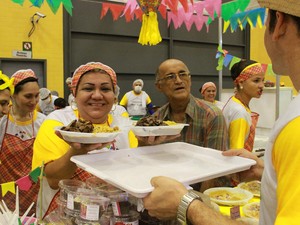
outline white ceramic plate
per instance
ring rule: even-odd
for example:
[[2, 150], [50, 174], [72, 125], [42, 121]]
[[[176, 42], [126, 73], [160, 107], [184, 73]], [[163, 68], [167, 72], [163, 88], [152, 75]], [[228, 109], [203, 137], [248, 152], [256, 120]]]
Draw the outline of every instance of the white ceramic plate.
[[180, 133], [184, 126], [188, 126], [188, 124], [179, 124], [181, 123], [167, 126], [133, 126], [131, 129], [136, 136], [156, 136], [171, 135], [175, 135], [180, 134]]
[[135, 148], [121, 149], [118, 151], [111, 151], [95, 154], [73, 156], [70, 160], [76, 163], [79, 167], [104, 180], [112, 185], [125, 191], [138, 198], [142, 198], [152, 191], [153, 187], [150, 182], [151, 178], [157, 176], [167, 176], [178, 180], [186, 185], [192, 184], [241, 171], [246, 170], [257, 163], [253, 160], [236, 156], [231, 157], [223, 156], [221, 151], [219, 151], [182, 142], [174, 142], [152, 146], [148, 146]]
[[248, 217], [252, 218], [259, 219], [260, 206], [260, 202], [251, 202], [253, 203], [249, 203], [243, 206], [242, 209], [245, 216]]
[[246, 190], [251, 192], [254, 196], [259, 197], [260, 197], [261, 182], [257, 180], [248, 182], [243, 182], [239, 184], [238, 183], [238, 187]]
[[208, 195], [211, 199], [213, 201], [218, 204], [223, 205], [228, 205], [232, 206], [237, 205], [243, 205], [247, 204], [249, 200], [253, 199], [253, 194], [250, 192], [243, 189], [237, 188], [221, 187], [217, 187], [215, 188], [211, 188], [204, 191], [204, 194]]
[[100, 133], [86, 133], [76, 132], [66, 131], [59, 129], [62, 127], [59, 127], [55, 129], [58, 130], [62, 136], [62, 137], [65, 141], [72, 142], [76, 142], [86, 144], [90, 144], [103, 143], [112, 142], [117, 136], [120, 132]]

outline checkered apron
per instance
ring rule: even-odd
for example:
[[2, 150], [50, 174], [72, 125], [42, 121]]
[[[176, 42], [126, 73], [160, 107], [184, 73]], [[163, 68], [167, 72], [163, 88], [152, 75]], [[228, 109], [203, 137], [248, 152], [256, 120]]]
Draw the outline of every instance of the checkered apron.
[[249, 151], [252, 152], [254, 144], [255, 133], [257, 122], [258, 122], [259, 114], [255, 112], [251, 112], [251, 117], [252, 123], [250, 127], [250, 129], [248, 137], [244, 145], [244, 148]]
[[[33, 151], [33, 145], [35, 137], [24, 141], [17, 137], [6, 133], [8, 124], [8, 118], [7, 120], [2, 145], [0, 153], [0, 184], [8, 182], [15, 181], [27, 175], [31, 172], [31, 166]], [[19, 209], [20, 215], [24, 214], [33, 201], [35, 203], [28, 215], [32, 215], [35, 211], [35, 207], [39, 189], [39, 183], [32, 182], [31, 188], [27, 191], [23, 190], [19, 190]], [[15, 195], [8, 191], [3, 198], [1, 193], [0, 197], [4, 200], [10, 210], [15, 211]], [[33, 122], [32, 123], [32, 127], [34, 127]], [[34, 128], [33, 130], [34, 135]]]

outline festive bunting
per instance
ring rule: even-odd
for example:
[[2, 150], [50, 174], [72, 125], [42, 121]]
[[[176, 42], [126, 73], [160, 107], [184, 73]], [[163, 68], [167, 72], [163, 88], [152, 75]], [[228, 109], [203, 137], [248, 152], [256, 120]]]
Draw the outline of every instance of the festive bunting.
[[[62, 3], [64, 7], [69, 14], [72, 15], [72, 11], [73, 7], [71, 0], [46, 0], [46, 1], [48, 4], [53, 13], [56, 14], [56, 13], [59, 8]], [[44, 0], [29, 0], [32, 4], [32, 6], [40, 8], [44, 2]], [[15, 4], [24, 5], [23, 4], [25, 0], [12, 0], [12, 2], [17, 3]]]
[[[227, 51], [223, 49], [219, 46], [216, 55], [216, 59], [218, 59], [218, 66], [215, 68], [218, 70], [222, 70], [223, 66], [228, 67], [229, 64], [229, 69], [231, 69], [233, 65], [241, 61], [242, 59], [238, 57], [228, 54], [228, 51]], [[275, 74], [272, 69], [272, 64], [265, 64], [261, 63], [261, 65], [264, 71], [265, 71], [265, 75], [271, 75], [275, 76]]]
[[1, 188], [2, 196], [6, 196], [4, 195], [9, 191], [14, 194], [15, 194], [15, 185], [17, 184], [20, 190], [24, 190], [27, 191], [31, 188], [32, 184], [32, 182], [36, 183], [38, 182], [38, 178], [40, 177], [42, 173], [42, 169], [41, 167], [37, 167], [37, 168], [30, 172], [29, 175], [27, 175], [21, 178], [16, 181], [13, 181], [5, 183], [0, 184], [1, 186]]

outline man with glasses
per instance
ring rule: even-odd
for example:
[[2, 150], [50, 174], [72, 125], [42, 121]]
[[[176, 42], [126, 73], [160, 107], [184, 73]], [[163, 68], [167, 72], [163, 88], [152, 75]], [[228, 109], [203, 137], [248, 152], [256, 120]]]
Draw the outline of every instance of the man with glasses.
[[[185, 127], [181, 133], [181, 136], [172, 141], [181, 141], [200, 146], [207, 147], [224, 151], [226, 150], [227, 140], [227, 131], [225, 121], [221, 111], [215, 106], [204, 101], [194, 97], [191, 93], [191, 75], [189, 70], [185, 64], [181, 61], [176, 59], [168, 59], [160, 64], [156, 72], [156, 88], [167, 97], [168, 103], [158, 109], [154, 116], [161, 120], [169, 120], [174, 121], [177, 123], [185, 123], [190, 125]], [[140, 145], [144, 144], [142, 138], [138, 137]], [[158, 136], [153, 142], [157, 141], [158, 144], [160, 140]]]

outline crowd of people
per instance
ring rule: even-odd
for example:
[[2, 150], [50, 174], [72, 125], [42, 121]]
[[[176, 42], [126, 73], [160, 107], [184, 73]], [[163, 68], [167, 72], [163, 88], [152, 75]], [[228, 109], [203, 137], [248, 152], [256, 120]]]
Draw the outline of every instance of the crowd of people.
[[[131, 90], [126, 93], [119, 102], [120, 89], [117, 83], [117, 76], [113, 68], [100, 62], [92, 62], [79, 66], [66, 81], [70, 92], [67, 100], [58, 96], [45, 87], [40, 88], [36, 74], [30, 69], [18, 70], [9, 77], [0, 71], [0, 171], [1, 169], [0, 183], [10, 182], [27, 175], [33, 169], [44, 166], [44, 178], [42, 184], [36, 183], [28, 190], [20, 192], [20, 214], [24, 214], [32, 202], [36, 202], [36, 214], [45, 217], [57, 208], [57, 199], [59, 192], [58, 182], [63, 179], [75, 179], [85, 181], [92, 175], [80, 168], [69, 159], [73, 156], [88, 153], [96, 149], [107, 148], [111, 150], [119, 150], [141, 146], [149, 146], [178, 141], [215, 149], [221, 151], [224, 156], [239, 156], [255, 160], [256, 164], [246, 171], [192, 185], [195, 190], [202, 191], [210, 187], [223, 186], [234, 186], [238, 182], [258, 179], [262, 181], [262, 194], [260, 224], [298, 224], [299, 211], [294, 203], [299, 197], [298, 176], [300, 156], [296, 150], [300, 147], [297, 130], [300, 124], [300, 105], [298, 95], [293, 101], [285, 114], [276, 122], [268, 143], [264, 161], [252, 153], [258, 113], [251, 111], [249, 104], [252, 98], [258, 98], [263, 94], [265, 72], [260, 63], [250, 60], [242, 60], [231, 67], [231, 74], [235, 91], [227, 102], [216, 101], [217, 88], [213, 82], [205, 82], [199, 90], [203, 100], [191, 94], [191, 74], [186, 64], [178, 59], [167, 59], [158, 66], [155, 75], [155, 85], [158, 91], [167, 98], [167, 103], [155, 111], [150, 96], [143, 90], [144, 82], [141, 78], [134, 81]], [[182, 224], [191, 223], [196, 225], [215, 224], [241, 224], [243, 223], [226, 218], [203, 203], [200, 196], [194, 194], [178, 181], [167, 177], [153, 177], [151, 183], [154, 187], [154, 191], [142, 200], [149, 216], [162, 220], [178, 219]], [[273, 70], [279, 74], [289, 74], [295, 88], [300, 89], [297, 64], [300, 39], [300, 19], [299, 2], [296, 8], [289, 4], [290, 0], [257, 0], [264, 7], [269, 8], [265, 34], [265, 46], [273, 64]], [[94, 127], [122, 127], [121, 132], [112, 143], [85, 144], [65, 141], [54, 128], [60, 126], [66, 126], [76, 118], [92, 122]], [[134, 136], [128, 125], [128, 118], [151, 116], [163, 121], [171, 121], [188, 124], [179, 135], [163, 136]], [[14, 210], [15, 194], [8, 192], [3, 198], [10, 210]], [[37, 195], [41, 187], [43, 192]]]

